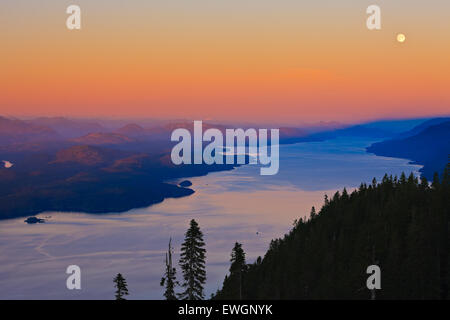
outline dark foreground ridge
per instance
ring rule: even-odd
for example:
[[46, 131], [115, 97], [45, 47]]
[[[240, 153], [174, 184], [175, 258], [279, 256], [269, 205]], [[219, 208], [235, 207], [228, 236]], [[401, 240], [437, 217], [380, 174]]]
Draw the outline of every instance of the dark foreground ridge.
[[263, 259], [259, 258], [255, 263], [236, 268], [239, 248], [233, 250], [230, 274], [225, 278], [222, 289], [215, 294], [216, 299], [369, 299], [372, 293], [366, 288], [367, 267], [375, 264], [381, 268], [381, 290], [376, 290], [376, 299], [449, 299], [450, 271], [450, 167], [448, 164], [440, 182], [437, 173], [431, 185], [424, 179], [420, 182], [412, 175], [399, 177], [385, 176], [380, 184], [375, 181], [370, 185], [363, 184], [355, 191], [350, 194], [344, 189], [342, 193], [337, 192], [330, 200], [326, 197], [324, 205], [318, 213], [313, 208], [310, 219], [296, 221], [292, 230], [282, 239], [273, 240]]

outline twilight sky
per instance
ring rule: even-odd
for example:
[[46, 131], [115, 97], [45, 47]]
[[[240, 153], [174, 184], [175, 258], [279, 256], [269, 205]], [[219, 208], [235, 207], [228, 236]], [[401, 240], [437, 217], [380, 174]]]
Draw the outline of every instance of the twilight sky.
[[[351, 122], [375, 118], [428, 116], [450, 114], [450, 3], [446, 0], [309, 0], [52, 0], [0, 0], [0, 115], [32, 116], [38, 115], [191, 118], [201, 120], [212, 119], [219, 120], [300, 122], [333, 120]], [[366, 8], [373, 3], [382, 8], [382, 30], [372, 32], [366, 28]], [[71, 31], [66, 28], [66, 7], [71, 4], [80, 5], [82, 12], [82, 29]], [[397, 32], [406, 34], [406, 43], [396, 42]]]

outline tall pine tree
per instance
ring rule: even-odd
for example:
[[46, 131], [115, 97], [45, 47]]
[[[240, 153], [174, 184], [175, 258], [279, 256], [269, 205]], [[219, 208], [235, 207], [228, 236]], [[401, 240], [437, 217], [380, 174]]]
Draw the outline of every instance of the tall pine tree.
[[241, 301], [243, 294], [242, 291], [242, 277], [246, 267], [245, 257], [245, 253], [242, 248], [242, 244], [236, 242], [231, 254], [230, 279], [235, 281], [235, 287], [238, 292], [238, 296]]
[[184, 291], [179, 295], [180, 299], [189, 300], [202, 300], [204, 297], [204, 290], [203, 286], [206, 281], [205, 261], [206, 255], [206, 251], [204, 248], [205, 244], [203, 240], [203, 235], [196, 221], [192, 219], [190, 222], [190, 226], [185, 235], [185, 239], [181, 248], [181, 257], [179, 263], [182, 270], [184, 280], [182, 284]]
[[116, 276], [113, 281], [115, 284], [115, 286], [114, 286], [116, 289], [115, 296], [116, 300], [126, 300], [124, 297], [124, 296], [129, 294], [127, 286], [127, 283], [124, 277], [119, 273]]
[[161, 280], [161, 286], [165, 286], [164, 298], [165, 296], [166, 300], [176, 300], [175, 290], [175, 285], [177, 284], [176, 279], [176, 270], [174, 266], [173, 268], [172, 261], [172, 254], [173, 252], [171, 244], [171, 238], [169, 241], [169, 246], [168, 251], [166, 254], [165, 260], [166, 270], [164, 276]]
[[236, 242], [232, 250], [230, 262], [231, 262], [230, 269], [229, 268], [230, 274], [225, 277], [223, 284], [223, 289], [217, 292], [212, 298], [213, 299], [227, 300], [245, 299], [247, 295], [244, 289], [244, 286], [245, 280], [244, 276], [247, 271], [247, 267], [245, 259], [245, 253], [240, 243]]

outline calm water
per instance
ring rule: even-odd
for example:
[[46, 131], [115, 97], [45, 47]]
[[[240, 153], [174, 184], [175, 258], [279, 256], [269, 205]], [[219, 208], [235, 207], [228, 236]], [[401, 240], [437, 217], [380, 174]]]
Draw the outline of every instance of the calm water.
[[[93, 215], [80, 213], [66, 213], [46, 212], [37, 217], [52, 216], [46, 224], [25, 225], [22, 218], [0, 222], [0, 299], [110, 299], [114, 297], [112, 278], [120, 271], [127, 280], [131, 299], [161, 299], [163, 289], [158, 285], [164, 270], [164, 255], [171, 236], [177, 253], [190, 219], [195, 218], [199, 223], [204, 233], [207, 246], [207, 297], [218, 288], [228, 270], [230, 253], [235, 241], [241, 242], [247, 254], [247, 261], [252, 262], [266, 251], [271, 239], [283, 236], [291, 227], [294, 219], [309, 215], [311, 206], [320, 207], [324, 194], [333, 194], [337, 189], [357, 187], [363, 181], [370, 182], [374, 176], [379, 179], [386, 173], [416, 172], [421, 167], [408, 164], [408, 160], [379, 157], [365, 153], [364, 147], [371, 141], [357, 140], [334, 140], [326, 142], [317, 142], [280, 146], [280, 170], [277, 176], [260, 176], [258, 166], [245, 166], [232, 171], [215, 173], [202, 177], [190, 179], [196, 193], [189, 197], [178, 199], [169, 199], [157, 205], [120, 214]], [[82, 290], [66, 290], [66, 267], [73, 264], [80, 266], [82, 273]]]

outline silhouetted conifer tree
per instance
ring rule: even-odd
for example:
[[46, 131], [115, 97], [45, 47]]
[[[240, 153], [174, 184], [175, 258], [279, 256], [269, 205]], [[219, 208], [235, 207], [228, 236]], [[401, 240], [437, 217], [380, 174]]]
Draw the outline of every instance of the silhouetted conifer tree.
[[166, 300], [176, 300], [175, 287], [177, 283], [176, 280], [176, 269], [177, 268], [173, 267], [172, 260], [172, 256], [173, 250], [171, 244], [171, 240], [170, 238], [169, 243], [168, 252], [166, 253], [165, 262], [165, 266], [166, 268], [164, 276], [161, 280], [160, 286], [165, 286], [164, 298], [165, 296]]
[[116, 288], [115, 296], [116, 300], [126, 300], [124, 297], [124, 296], [129, 294], [127, 286], [127, 283], [124, 277], [119, 273], [118, 273], [116, 277], [113, 280], [114, 284], [115, 283], [114, 287]]
[[230, 277], [234, 277], [239, 294], [238, 296], [241, 301], [242, 299], [242, 278], [245, 271], [246, 264], [245, 259], [245, 253], [242, 248], [242, 244], [236, 242], [234, 247], [232, 250], [231, 256]]
[[195, 219], [190, 221], [190, 226], [185, 235], [185, 239], [181, 248], [181, 257], [179, 263], [182, 270], [184, 280], [182, 284], [184, 291], [179, 295], [180, 299], [191, 300], [200, 300], [204, 298], [204, 290], [203, 286], [206, 281], [205, 261], [206, 257], [206, 251], [204, 248], [205, 244], [203, 240], [203, 235]]

